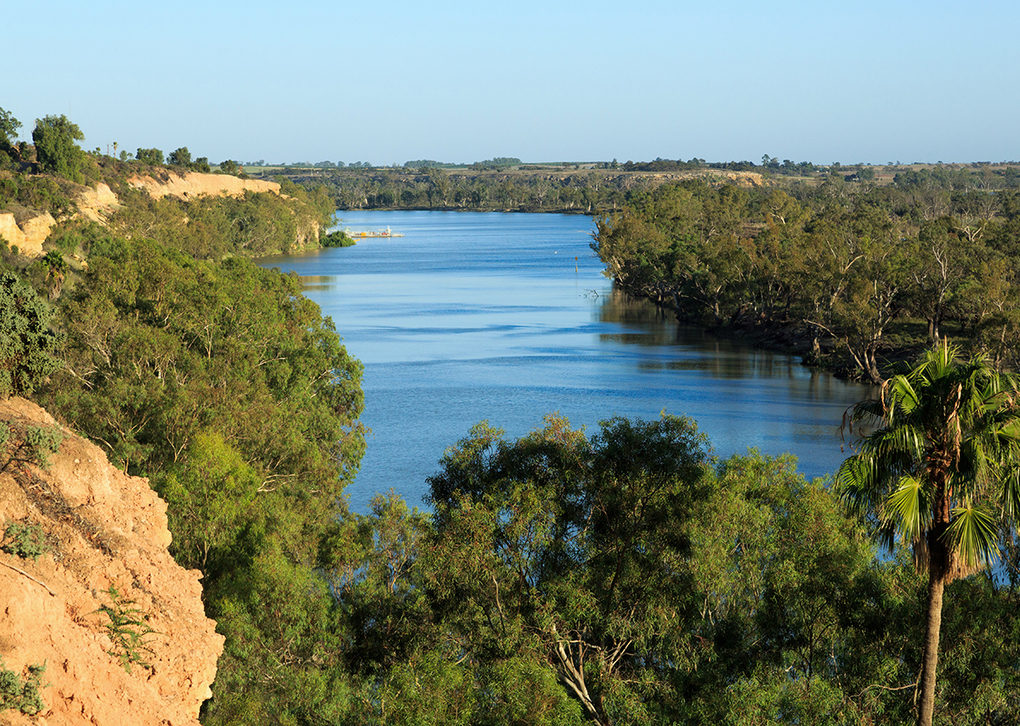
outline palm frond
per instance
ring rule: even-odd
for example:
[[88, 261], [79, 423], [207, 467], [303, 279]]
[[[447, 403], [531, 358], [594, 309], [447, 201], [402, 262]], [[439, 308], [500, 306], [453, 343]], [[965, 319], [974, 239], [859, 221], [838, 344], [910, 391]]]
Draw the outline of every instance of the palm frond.
[[1004, 516], [1010, 521], [1015, 521], [1020, 518], [1020, 465], [1015, 464], [1004, 471], [1000, 479], [1000, 486], [999, 499]]
[[904, 455], [910, 459], [921, 460], [926, 444], [926, 437], [923, 431], [911, 425], [900, 425], [893, 427], [888, 427], [876, 432], [868, 438], [867, 448], [872, 449], [878, 456], [892, 461]]
[[924, 484], [920, 479], [910, 476], [905, 476], [900, 481], [899, 487], [891, 493], [886, 502], [883, 513], [883, 519], [893, 522], [906, 539], [913, 541], [921, 538], [922, 533], [928, 528], [931, 510]]
[[988, 564], [996, 558], [998, 551], [998, 528], [996, 518], [988, 512], [978, 507], [957, 507], [952, 510], [952, 522], [946, 534], [951, 540], [951, 546], [958, 554], [965, 565], [971, 567]]

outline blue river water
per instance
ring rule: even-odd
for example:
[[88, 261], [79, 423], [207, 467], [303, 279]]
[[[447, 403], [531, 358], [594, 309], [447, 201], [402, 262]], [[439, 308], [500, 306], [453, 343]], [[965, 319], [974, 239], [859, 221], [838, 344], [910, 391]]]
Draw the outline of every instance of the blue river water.
[[444, 450], [468, 434], [472, 425], [485, 420], [515, 438], [541, 426], [545, 415], [556, 411], [592, 433], [600, 421], [615, 416], [654, 419], [663, 411], [694, 418], [721, 458], [753, 448], [769, 454], [792, 453], [798, 457], [800, 471], [810, 478], [829, 475], [844, 458], [838, 429], [846, 407], [874, 393], [870, 386], [845, 382], [801, 365], [796, 357], [757, 350], [680, 326], [648, 305], [614, 292], [590, 248], [592, 221], [583, 215], [417, 212], [345, 212], [341, 226], [356, 230], [389, 229], [403, 237], [362, 239], [356, 246], [266, 259], [261, 264], [300, 274], [307, 294], [334, 322], [349, 352], [364, 363], [365, 423], [371, 430], [360, 472], [347, 492], [351, 509], [364, 512], [373, 495], [393, 489], [414, 506], [423, 506], [428, 476], [436, 471]]

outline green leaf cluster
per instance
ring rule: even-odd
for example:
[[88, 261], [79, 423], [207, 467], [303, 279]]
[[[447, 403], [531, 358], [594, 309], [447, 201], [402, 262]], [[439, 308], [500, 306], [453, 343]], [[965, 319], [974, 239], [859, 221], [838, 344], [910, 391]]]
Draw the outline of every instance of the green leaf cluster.
[[56, 354], [59, 338], [50, 326], [52, 312], [48, 305], [40, 299], [33, 288], [11, 272], [0, 272], [0, 398], [29, 395], [51, 374], [57, 370], [60, 364]]
[[50, 380], [41, 401], [75, 428], [105, 447], [111, 460], [130, 472], [146, 476], [167, 501], [175, 557], [184, 566], [202, 570], [206, 610], [227, 638], [208, 719], [230, 722], [248, 712], [256, 722], [266, 722], [273, 713], [304, 709], [307, 690], [328, 694], [328, 666], [335, 641], [328, 619], [332, 601], [322, 577], [315, 572], [319, 538], [334, 518], [344, 513], [343, 489], [356, 471], [363, 451], [361, 365], [347, 354], [333, 325], [301, 292], [300, 280], [235, 257], [220, 263], [201, 260], [150, 241], [118, 239], [103, 245], [106, 257], [95, 253], [62, 307], [64, 369]]
[[167, 197], [160, 199], [142, 196], [133, 199], [131, 204], [112, 216], [109, 224], [119, 235], [130, 238], [146, 238], [199, 259], [222, 259], [229, 256], [258, 257], [287, 252], [297, 247], [303, 238], [316, 235], [319, 229], [329, 224], [332, 211], [317, 194], [305, 194], [302, 189], [302, 199], [287, 198], [270, 192], [248, 192], [238, 197], [202, 197], [188, 201]]
[[114, 647], [108, 654], [116, 657], [121, 666], [130, 674], [132, 664], [138, 664], [145, 668], [151, 667], [143, 654], [154, 652], [146, 645], [146, 638], [156, 632], [148, 625], [149, 615], [135, 606], [135, 600], [124, 597], [112, 584], [106, 592], [110, 599], [110, 603], [104, 604], [95, 612], [105, 614], [108, 620], [105, 627]]
[[881, 383], [887, 359], [906, 358], [949, 333], [973, 350], [988, 352], [997, 364], [1016, 367], [1020, 327], [1020, 304], [1016, 295], [1017, 264], [1018, 192], [1013, 188], [994, 195], [975, 190], [921, 195], [898, 187], [847, 187], [828, 182], [820, 187], [759, 188], [715, 187], [701, 181], [686, 181], [632, 194], [622, 210], [598, 218], [592, 247], [606, 266], [605, 272], [630, 293], [675, 311], [679, 319], [753, 332], [765, 340], [790, 340], [815, 362], [823, 362]]
[[[900, 723], [912, 721], [926, 588], [904, 551], [879, 559], [868, 520], [848, 516], [824, 481], [805, 482], [792, 457], [767, 458], [754, 451], [717, 463], [692, 421], [668, 416], [654, 422], [610, 419], [590, 438], [555, 416], [531, 435], [512, 441], [484, 423], [445, 454], [439, 472], [430, 479], [433, 513], [422, 516], [393, 495], [376, 498], [369, 513], [340, 519], [321, 542], [319, 565], [332, 593], [330, 682], [334, 694], [313, 711], [325, 723], [465, 723], [841, 724]], [[1012, 695], [1016, 679], [1016, 585], [984, 577], [954, 582], [953, 607], [946, 614], [944, 712], [956, 723], [976, 724], [1017, 717], [1020, 706]]]
[[7, 669], [0, 660], [0, 711], [11, 709], [19, 711], [27, 716], [35, 716], [45, 708], [39, 689], [42, 687], [42, 677], [45, 671], [45, 664], [41, 665], [37, 664], [28, 666], [27, 675], [23, 676], [16, 672]]
[[6, 422], [0, 422], [0, 458], [2, 462], [0, 473], [6, 470], [10, 464], [17, 462], [35, 464], [45, 469], [49, 467], [49, 456], [57, 452], [63, 440], [63, 432], [58, 428], [48, 425], [24, 425], [17, 423], [13, 425]]
[[8, 524], [4, 532], [4, 543], [2, 547], [3, 551], [23, 558], [35, 560], [41, 555], [51, 550], [45, 531], [39, 525], [29, 522], [19, 522], [15, 521]]

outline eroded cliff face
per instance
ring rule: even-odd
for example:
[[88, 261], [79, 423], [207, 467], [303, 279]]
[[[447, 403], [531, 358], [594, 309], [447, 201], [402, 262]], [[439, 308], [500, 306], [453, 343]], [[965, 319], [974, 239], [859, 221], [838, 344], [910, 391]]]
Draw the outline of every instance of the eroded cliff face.
[[280, 193], [280, 185], [275, 182], [239, 178], [228, 174], [214, 174], [194, 172], [188, 172], [183, 174], [169, 173], [165, 179], [157, 179], [150, 176], [136, 176], [128, 179], [128, 184], [135, 188], [142, 189], [155, 198], [171, 196], [183, 199], [193, 198], [201, 195], [216, 196], [226, 195], [233, 196], [240, 196], [246, 191]]
[[[32, 719], [12, 709], [0, 713], [0, 724], [176, 726], [196, 724], [201, 703], [209, 697], [223, 640], [203, 611], [198, 571], [185, 571], [169, 556], [166, 505], [141, 478], [131, 477], [110, 465], [101, 449], [61, 428], [63, 440], [48, 469], [11, 459], [11, 443], [1, 447], [0, 467], [8, 464], [0, 476], [0, 532], [8, 533], [13, 522], [42, 534], [43, 554], [35, 558], [0, 551], [0, 656], [6, 669], [20, 674], [32, 664], [46, 664], [41, 683], [42, 711]], [[60, 428], [44, 410], [21, 398], [0, 401], [0, 423], [16, 433], [35, 426], [52, 431]], [[143, 625], [127, 626], [144, 634], [134, 652], [139, 658], [126, 667], [111, 613], [128, 612]], [[5, 534], [3, 545], [11, 550], [11, 537]]]
[[13, 213], [0, 213], [0, 236], [10, 245], [18, 247], [20, 253], [30, 257], [38, 257], [43, 255], [43, 244], [56, 222], [50, 213], [45, 212], [26, 220], [19, 225]]

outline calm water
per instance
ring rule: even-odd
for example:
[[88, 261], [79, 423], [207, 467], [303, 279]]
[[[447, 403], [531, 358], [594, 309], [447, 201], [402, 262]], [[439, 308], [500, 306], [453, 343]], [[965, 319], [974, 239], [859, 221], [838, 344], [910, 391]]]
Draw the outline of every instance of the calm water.
[[263, 264], [297, 272], [306, 283], [306, 292], [334, 321], [350, 353], [364, 362], [365, 424], [372, 429], [360, 473], [348, 492], [352, 509], [362, 512], [373, 495], [393, 488], [411, 504], [421, 506], [428, 475], [434, 473], [444, 449], [466, 436], [472, 425], [485, 419], [515, 438], [541, 426], [544, 414], [558, 412], [593, 433], [599, 421], [615, 415], [652, 419], [662, 411], [694, 417], [720, 456], [746, 452], [750, 446], [772, 454], [789, 452], [798, 455], [801, 471], [811, 478], [833, 472], [842, 459], [838, 429], [845, 408], [870, 394], [870, 387], [846, 383], [801, 366], [798, 359], [718, 341], [659, 317], [652, 306], [630, 302], [613, 291], [590, 247], [591, 219], [582, 216], [432, 212], [354, 212], [345, 214], [342, 225], [357, 230], [391, 229], [403, 238], [359, 240], [357, 246], [268, 259]]

